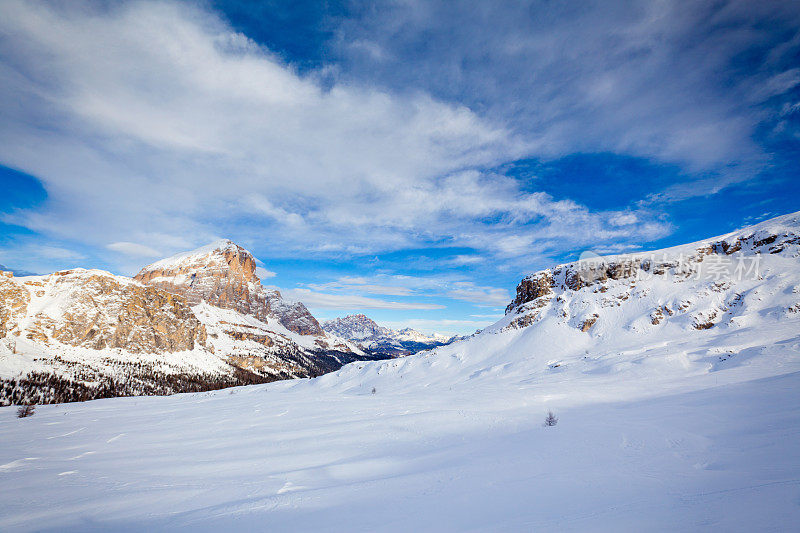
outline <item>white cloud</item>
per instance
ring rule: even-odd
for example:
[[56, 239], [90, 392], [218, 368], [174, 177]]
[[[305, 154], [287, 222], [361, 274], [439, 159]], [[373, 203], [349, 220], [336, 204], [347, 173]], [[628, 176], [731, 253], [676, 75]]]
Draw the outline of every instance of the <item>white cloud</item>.
[[330, 282], [325, 283], [307, 284], [310, 288], [316, 291], [331, 291], [335, 293], [359, 294], [365, 293], [400, 296], [410, 296], [414, 295], [430, 297], [444, 297], [474, 303], [485, 306], [507, 305], [511, 298], [507, 290], [502, 288], [477, 285], [473, 282], [460, 277], [444, 276], [440, 274], [423, 277], [400, 275], [379, 274], [371, 277], [356, 277], [346, 276]]
[[445, 309], [444, 305], [406, 302], [396, 302], [349, 294], [335, 294], [318, 292], [303, 288], [281, 290], [283, 295], [290, 299], [300, 301], [312, 308], [343, 309], [382, 309], [405, 310], [424, 310]]
[[57, 246], [43, 245], [35, 245], [28, 248], [28, 251], [42, 257], [50, 259], [67, 260], [77, 260], [85, 258], [83, 254], [73, 250]]
[[459, 266], [462, 265], [472, 265], [481, 263], [485, 261], [485, 258], [478, 255], [469, 255], [459, 254], [449, 259], [448, 262], [451, 264]]
[[413, 289], [407, 286], [375, 284], [365, 277], [360, 277], [344, 276], [335, 281], [323, 283], [312, 283], [307, 285], [312, 289], [320, 291], [346, 291], [351, 292], [356, 291], [364, 293], [376, 294], [390, 296], [408, 296], [414, 293]]
[[608, 222], [614, 226], [622, 226], [636, 224], [638, 220], [635, 214], [629, 213], [621, 213], [616, 216], [612, 217]]
[[[592, 213], [576, 203], [521, 189], [518, 181], [496, 174], [474, 170], [536, 151], [537, 142], [523, 142], [499, 122], [488, 121], [464, 106], [440, 101], [421, 91], [393, 92], [347, 81], [323, 86], [314, 73], [301, 75], [212, 15], [188, 4], [165, 1], [136, 1], [99, 8], [94, 4], [68, 3], [55, 6], [35, 1], [7, 0], [0, 9], [0, 114], [0, 161], [41, 178], [49, 194], [47, 203], [6, 217], [6, 221], [52, 236], [98, 246], [120, 242], [145, 242], [167, 254], [210, 241], [222, 231], [236, 241], [260, 233], [258, 254], [274, 256], [349, 256], [441, 244], [467, 247], [506, 257], [536, 254], [554, 237], [562, 248], [576, 248], [591, 241], [632, 238], [646, 239], [663, 234], [665, 227], [645, 224], [652, 216], [646, 210], [636, 214], [644, 223], [609, 227], [617, 213]], [[475, 262], [462, 255], [462, 265]]]
[[[763, 150], [752, 140], [758, 124], [771, 111], [756, 104], [796, 87], [800, 79], [796, 65], [800, 4], [791, 0], [756, 2], [748, 0], [698, 1], [694, 2], [635, 0], [571, 3], [531, 0], [506, 3], [498, 9], [475, 9], [471, 4], [442, 0], [381, 3], [360, 18], [346, 21], [337, 33], [340, 52], [347, 60], [344, 68], [358, 79], [376, 79], [395, 87], [421, 89], [483, 109], [486, 116], [500, 118], [536, 146], [536, 154], [555, 157], [574, 152], [614, 152], [678, 163], [689, 169], [728, 169], [731, 164], [752, 161], [765, 162]], [[383, 52], [379, 60], [350, 45], [354, 42], [366, 42]], [[707, 187], [695, 187], [695, 194], [707, 194]]]
[[160, 252], [148, 246], [131, 242], [121, 241], [106, 245], [107, 249], [131, 256], [142, 257], [157, 257], [161, 255]]
[[284, 224], [292, 226], [300, 226], [304, 224], [303, 217], [297, 213], [290, 212], [282, 208], [274, 206], [267, 198], [260, 194], [253, 194], [245, 199], [245, 205], [250, 207], [256, 212]]
[[458, 282], [453, 284], [453, 288], [447, 291], [446, 296], [452, 298], [488, 306], [505, 305], [510, 302], [511, 298], [507, 290], [502, 288], [486, 287], [477, 286], [471, 282]]
[[265, 268], [258, 265], [255, 270], [256, 275], [262, 280], [274, 277], [278, 274]]

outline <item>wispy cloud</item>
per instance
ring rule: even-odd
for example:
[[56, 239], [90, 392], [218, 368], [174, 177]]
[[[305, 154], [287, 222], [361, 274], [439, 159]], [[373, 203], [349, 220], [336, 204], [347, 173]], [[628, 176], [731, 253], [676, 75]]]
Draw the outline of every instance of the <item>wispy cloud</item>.
[[138, 257], [157, 257], [161, 255], [159, 251], [151, 247], [141, 244], [123, 241], [107, 244], [106, 247], [107, 249], [127, 255]]
[[[160, 233], [163, 243], [190, 238], [192, 246], [211, 241], [222, 226], [233, 239], [249, 238], [256, 230], [267, 237], [259, 241], [260, 250], [272, 256], [364, 254], [444, 244], [466, 247], [505, 257], [529, 255], [547, 241], [574, 248], [591, 232], [593, 239], [651, 239], [665, 232], [646, 209], [636, 214], [637, 224], [609, 224], [621, 220], [618, 212], [593, 212], [579, 204], [524, 189], [516, 179], [479, 169], [538, 152], [540, 144], [511, 130], [500, 120], [483, 117], [457, 102], [441, 100], [422, 91], [394, 91], [365, 82], [323, 83], [317, 72], [301, 75], [211, 13], [183, 3], [138, 1], [102, 8], [88, 2], [58, 6], [36, 1], [9, 0], [0, 6], [0, 32], [11, 37], [0, 44], [0, 110], [5, 114], [0, 130], [0, 160], [43, 179], [49, 195], [47, 204], [15, 213], [10, 222], [56, 237], [78, 239], [89, 245], [124, 242], [141, 243], [169, 254], [186, 247], [157, 243], [150, 236]], [[462, 253], [450, 260], [453, 266], [477, 264], [481, 258]]]
[[301, 301], [309, 307], [313, 308], [334, 309], [382, 309], [405, 310], [427, 310], [444, 309], [445, 306], [438, 304], [417, 303], [411, 302], [397, 302], [355, 295], [324, 293], [302, 288], [282, 290], [282, 294], [290, 299]]
[[257, 265], [255, 272], [258, 277], [262, 280], [272, 278], [276, 276], [276, 273], [265, 268]]
[[477, 286], [472, 282], [457, 282], [453, 284], [453, 288], [447, 291], [446, 295], [451, 298], [462, 300], [482, 305], [488, 306], [505, 305], [510, 301], [510, 297], [509, 293], [506, 289], [498, 288]]
[[[764, 151], [752, 138], [758, 123], [771, 113], [765, 102], [796, 87], [800, 80], [796, 66], [800, 7], [793, 1], [754, 2], [747, 0], [699, 1], [694, 2], [630, 0], [576, 4], [529, 0], [483, 9], [445, 0], [419, 2], [383, 3], [357, 20], [347, 20], [337, 34], [340, 53], [347, 59], [347, 71], [359, 79], [376, 79], [395, 87], [421, 87], [444, 99], [453, 99], [483, 109], [486, 116], [500, 118], [534, 145], [536, 153], [557, 156], [565, 153], [610, 151], [678, 163], [690, 170], [727, 168], [736, 163], [766, 162]], [[367, 46], [383, 51], [380, 58], [360, 52]], [[697, 187], [694, 194], [706, 194], [706, 190]]]
[[325, 291], [325, 290], [342, 291], [357, 291], [366, 293], [393, 296], [408, 296], [414, 294], [413, 288], [407, 286], [393, 285], [385, 285], [377, 284], [365, 277], [358, 277], [346, 276], [338, 279], [339, 280], [323, 283], [316, 283], [307, 284], [311, 289]]
[[60, 246], [45, 244], [35, 244], [27, 242], [17, 246], [0, 248], [0, 263], [10, 268], [22, 269], [45, 274], [58, 269], [78, 267], [86, 260], [86, 256], [78, 251]]
[[471, 281], [439, 275], [421, 277], [402, 275], [379, 274], [371, 277], [357, 277], [345, 276], [334, 281], [318, 284], [307, 284], [311, 289], [321, 291], [333, 291], [337, 293], [366, 293], [399, 296], [423, 295], [429, 297], [443, 297], [470, 302], [487, 306], [505, 305], [510, 299], [507, 289], [477, 285]]

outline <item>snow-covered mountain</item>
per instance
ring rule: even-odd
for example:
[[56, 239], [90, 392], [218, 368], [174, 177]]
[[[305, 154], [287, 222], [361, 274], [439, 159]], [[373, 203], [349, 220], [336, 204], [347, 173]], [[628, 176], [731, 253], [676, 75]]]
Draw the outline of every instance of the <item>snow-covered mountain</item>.
[[438, 334], [427, 335], [410, 328], [405, 328], [398, 331], [385, 327], [380, 326], [364, 314], [355, 314], [326, 321], [322, 324], [323, 330], [356, 343], [364, 350], [374, 353], [383, 353], [397, 356], [411, 354], [423, 350], [448, 344], [462, 338], [457, 336], [446, 336]]
[[265, 290], [256, 274], [256, 260], [246, 249], [228, 240], [220, 240], [195, 250], [178, 254], [145, 267], [133, 278], [143, 283], [159, 287], [184, 296], [192, 306], [204, 301], [213, 306], [234, 310], [242, 314], [252, 316], [260, 320], [276, 319], [289, 330], [302, 335], [325, 336], [321, 326], [302, 303], [285, 301], [278, 290]]
[[341, 337], [350, 339], [356, 341], [362, 341], [373, 337], [390, 336], [395, 332], [389, 328], [380, 326], [370, 318], [363, 314], [353, 314], [343, 317], [341, 317], [326, 321], [322, 324], [324, 329]]
[[[402, 358], [350, 364], [318, 378], [166, 398], [129, 399], [40, 407], [33, 418], [17, 420], [10, 409], [0, 409], [0, 463], [6, 483], [0, 485], [0, 530], [113, 528], [220, 531], [234, 522], [240, 529], [319, 530], [342, 524], [354, 531], [522, 530], [595, 531], [794, 530], [800, 518], [797, 500], [800, 465], [800, 212], [700, 242], [660, 251], [581, 260], [541, 271], [522, 280], [504, 318], [469, 339]], [[560, 419], [556, 427], [541, 427], [549, 409]]]
[[134, 279], [97, 270], [74, 269], [43, 276], [15, 277], [10, 271], [0, 274], [0, 402], [28, 400], [45, 401], [65, 401], [117, 395], [170, 393], [319, 375], [354, 360], [375, 359], [350, 342], [325, 332], [303, 304], [284, 301], [279, 292], [264, 289], [255, 273], [255, 259], [248, 251], [229, 241], [219, 241], [203, 248], [171, 257], [144, 268]]
[[403, 373], [405, 389], [417, 379], [443, 387], [479, 387], [482, 382], [495, 388], [501, 381], [511, 386], [537, 382], [542, 391], [568, 382], [574, 394], [613, 399], [613, 392], [619, 385], [645, 395], [695, 384], [700, 387], [724, 375], [736, 379], [754, 379], [800, 369], [800, 213], [793, 213], [721, 236], [663, 250], [605, 257], [590, 257], [531, 274], [519, 283], [514, 300], [509, 304], [505, 317], [472, 337], [400, 360], [366, 365], [351, 365], [322, 379], [328, 383], [353, 383], [354, 379], [380, 387], [391, 387], [397, 373]]

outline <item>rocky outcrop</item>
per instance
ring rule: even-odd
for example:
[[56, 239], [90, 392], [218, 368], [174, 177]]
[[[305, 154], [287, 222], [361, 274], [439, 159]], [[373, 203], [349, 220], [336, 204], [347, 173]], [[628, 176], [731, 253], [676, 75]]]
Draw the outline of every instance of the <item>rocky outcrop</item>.
[[554, 280], [552, 274], [548, 269], [525, 278], [518, 285], [516, 291], [516, 296], [512, 302], [506, 307], [506, 314], [507, 314], [521, 305], [552, 293], [552, 288], [554, 285]]
[[596, 314], [592, 314], [592, 315], [581, 322], [580, 326], [581, 332], [588, 332], [591, 328], [596, 322], [599, 317], [600, 316]]
[[145, 267], [133, 278], [142, 283], [162, 288], [171, 292], [183, 295], [191, 305], [205, 301], [211, 305], [231, 309], [263, 319], [266, 313], [265, 296], [258, 288], [260, 281], [255, 273], [256, 264], [249, 252], [229, 241], [221, 241], [210, 246], [185, 254], [180, 254]]
[[[506, 317], [498, 330], [525, 329], [543, 321], [553, 321], [576, 328], [585, 333], [600, 335], [610, 325], [624, 321], [629, 331], [646, 332], [651, 328], [680, 327], [686, 330], [710, 330], [719, 326], [734, 327], [739, 313], [746, 307], [759, 305], [758, 287], [765, 284], [765, 272], [781, 272], [800, 258], [800, 213], [794, 213], [712, 239], [662, 250], [604, 257], [588, 254], [578, 261], [538, 272], [523, 279], [517, 287], [516, 296], [506, 309]], [[791, 313], [797, 303], [791, 300], [780, 312]], [[783, 287], [787, 279], [783, 274], [771, 283]], [[800, 293], [798, 286], [780, 289], [787, 294]]]
[[144, 267], [134, 278], [142, 283], [158, 287], [183, 296], [193, 305], [204, 302], [217, 307], [234, 310], [240, 313], [253, 316], [262, 321], [272, 318], [277, 320], [288, 329], [302, 335], [324, 335], [322, 327], [302, 303], [285, 302], [278, 290], [266, 290], [261, 284], [256, 272], [256, 262], [252, 254], [240, 246], [228, 240], [222, 240], [196, 250], [179, 254]]
[[20, 322], [26, 315], [28, 303], [30, 302], [30, 292], [23, 286], [15, 280], [11, 271], [0, 271], [0, 338], [4, 338], [12, 331], [18, 328]]

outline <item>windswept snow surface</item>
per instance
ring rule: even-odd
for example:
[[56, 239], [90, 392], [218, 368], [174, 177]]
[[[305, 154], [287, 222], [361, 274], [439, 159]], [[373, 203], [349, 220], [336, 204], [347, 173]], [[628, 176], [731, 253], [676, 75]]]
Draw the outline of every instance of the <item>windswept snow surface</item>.
[[[119, 398], [85, 403], [39, 406], [32, 418], [16, 419], [14, 408], [0, 408], [0, 531], [182, 530], [361, 531], [653, 531], [796, 531], [800, 515], [800, 220], [797, 214], [734, 234], [724, 255], [737, 246], [745, 254], [761, 256], [758, 275], [721, 281], [691, 274], [714, 263], [711, 250], [698, 254], [696, 245], [669, 251], [668, 256], [686, 252], [688, 274], [676, 265], [645, 279], [620, 277], [571, 289], [557, 280], [550, 292], [512, 308], [506, 317], [479, 335], [412, 356], [382, 361], [353, 363], [323, 377], [170, 397]], [[541, 426], [549, 409], [560, 419], [555, 427]]]
[[[554, 367], [547, 354], [520, 349], [505, 351], [507, 335], [524, 336], [526, 330], [486, 335], [415, 356], [380, 362], [354, 363], [321, 378], [166, 397], [123, 398], [39, 407], [32, 418], [16, 419], [13, 408], [0, 408], [0, 530], [28, 531], [155, 530], [387, 531], [448, 530], [723, 530], [727, 531], [792, 530], [800, 520], [800, 331], [796, 322], [763, 329], [764, 345], [707, 331], [705, 341], [673, 341], [627, 353], [600, 354], [597, 360], [582, 358]], [[560, 418], [556, 427], [541, 427], [548, 408]], [[735, 347], [739, 356], [725, 359], [721, 347]], [[705, 358], [721, 363], [713, 369], [699, 361]]]

